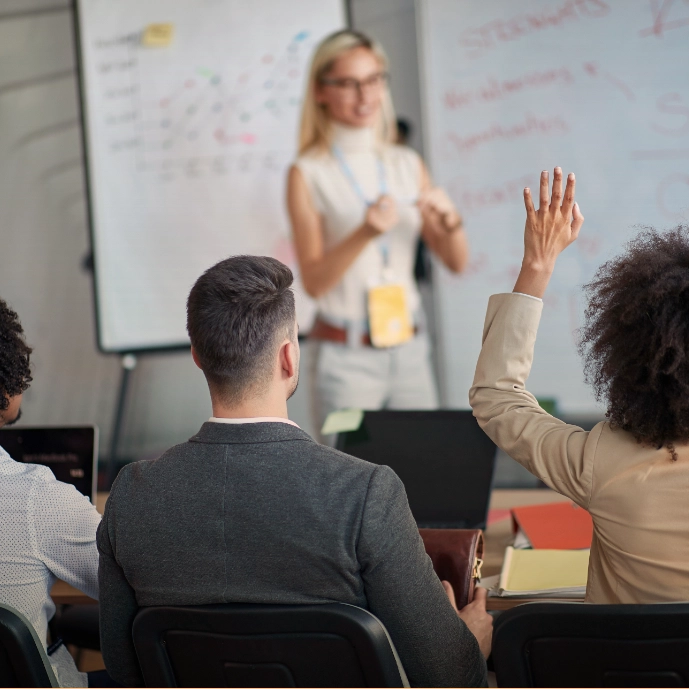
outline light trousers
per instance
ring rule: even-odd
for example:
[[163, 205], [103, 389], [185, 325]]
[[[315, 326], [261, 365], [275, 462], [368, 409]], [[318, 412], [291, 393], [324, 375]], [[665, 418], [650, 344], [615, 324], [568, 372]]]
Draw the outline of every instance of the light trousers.
[[367, 410], [392, 409], [425, 410], [438, 408], [438, 394], [431, 363], [429, 338], [425, 333], [420, 333], [408, 342], [396, 347], [378, 349], [370, 346], [352, 346], [325, 341], [311, 342], [314, 349], [312, 353], [314, 390], [312, 398], [314, 402], [313, 416], [316, 427], [319, 433], [325, 419], [330, 412], [341, 409], [356, 408]]

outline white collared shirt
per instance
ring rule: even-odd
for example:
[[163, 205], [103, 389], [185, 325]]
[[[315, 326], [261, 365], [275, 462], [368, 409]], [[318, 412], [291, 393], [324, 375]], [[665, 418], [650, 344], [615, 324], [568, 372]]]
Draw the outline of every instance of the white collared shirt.
[[300, 428], [297, 424], [289, 419], [281, 417], [259, 417], [237, 418], [212, 417], [208, 421], [214, 423], [237, 424], [260, 423], [272, 423], [276, 422], [288, 424]]
[[[0, 602], [19, 610], [30, 622], [42, 641], [46, 642], [48, 621], [55, 613], [55, 606], [50, 596], [50, 590], [58, 577], [93, 598], [98, 599], [98, 553], [96, 545], [96, 531], [100, 521], [100, 516], [90, 501], [73, 486], [57, 481], [48, 467], [14, 461], [4, 449], [0, 446]], [[74, 686], [79, 676], [72, 660], [64, 647], [49, 658], [61, 685]]]

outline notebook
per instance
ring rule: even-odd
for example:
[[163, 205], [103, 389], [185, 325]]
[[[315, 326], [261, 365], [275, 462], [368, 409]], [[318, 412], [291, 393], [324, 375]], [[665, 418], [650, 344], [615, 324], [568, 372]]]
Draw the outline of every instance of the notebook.
[[519, 550], [509, 546], [506, 550], [502, 571], [497, 586], [491, 594], [503, 597], [555, 598], [583, 599], [586, 589], [589, 558], [589, 550], [554, 550], [550, 549], [530, 550]]
[[587, 511], [571, 502], [556, 502], [512, 508], [513, 529], [515, 533], [521, 531], [533, 548], [540, 549], [583, 549], [591, 547], [593, 528], [591, 516]]

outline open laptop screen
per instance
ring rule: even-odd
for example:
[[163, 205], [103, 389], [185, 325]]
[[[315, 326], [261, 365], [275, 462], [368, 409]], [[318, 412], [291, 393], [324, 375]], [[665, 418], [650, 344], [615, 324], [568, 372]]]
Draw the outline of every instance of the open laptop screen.
[[96, 489], [97, 467], [98, 434], [96, 426], [81, 427], [34, 427], [4, 428], [0, 430], [0, 444], [15, 461], [44, 465], [51, 469], [57, 479], [73, 485], [94, 503]]
[[365, 412], [362, 423], [358, 430], [338, 435], [337, 448], [349, 454], [373, 463], [390, 466], [404, 483], [410, 507], [419, 527], [434, 528], [485, 528], [497, 446], [481, 430], [470, 410], [409, 411], [388, 411]]

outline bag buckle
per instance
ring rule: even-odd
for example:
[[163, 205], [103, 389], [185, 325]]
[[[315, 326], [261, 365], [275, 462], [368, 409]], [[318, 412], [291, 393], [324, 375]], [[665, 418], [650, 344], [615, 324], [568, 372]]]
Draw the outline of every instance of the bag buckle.
[[472, 570], [472, 578], [480, 582], [481, 578], [481, 569], [483, 565], [483, 560], [480, 558], [475, 558]]

